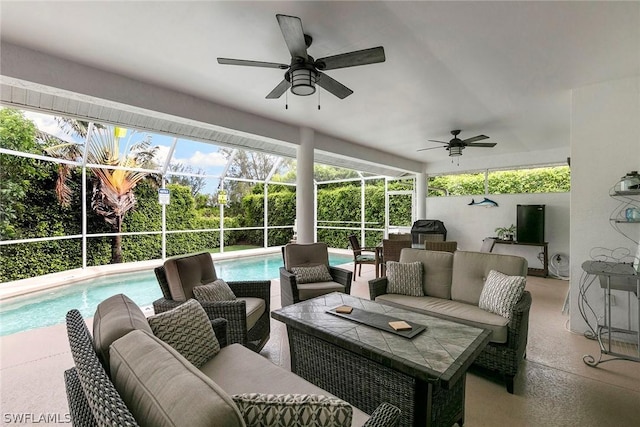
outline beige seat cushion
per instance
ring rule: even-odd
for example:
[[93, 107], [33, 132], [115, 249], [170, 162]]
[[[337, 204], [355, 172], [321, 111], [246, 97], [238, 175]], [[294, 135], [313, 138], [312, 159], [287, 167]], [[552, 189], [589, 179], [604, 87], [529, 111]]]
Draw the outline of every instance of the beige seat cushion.
[[508, 320], [504, 317], [479, 308], [478, 306], [461, 302], [432, 297], [412, 297], [403, 295], [391, 294], [384, 294], [375, 298], [376, 302], [423, 313], [428, 315], [432, 315], [468, 325], [491, 330], [492, 334], [490, 340], [495, 343], [506, 343], [508, 335]]
[[[229, 395], [248, 393], [288, 394], [313, 394], [329, 396], [333, 395], [285, 369], [272, 363], [267, 359], [238, 344], [233, 344], [222, 349], [218, 355], [201, 367], [201, 371], [221, 387]], [[352, 426], [362, 426], [369, 417], [354, 406]]]
[[251, 329], [257, 322], [264, 313], [266, 308], [266, 305], [264, 300], [260, 298], [250, 297], [241, 297], [236, 300], [242, 300], [246, 302], [247, 329]]
[[93, 324], [93, 332], [94, 346], [98, 355], [108, 371], [109, 361], [109, 346], [115, 341], [133, 330], [140, 329], [152, 333], [151, 328], [144, 314], [134, 301], [123, 294], [117, 294], [105, 300], [98, 304], [94, 317]]
[[480, 297], [485, 281], [491, 270], [495, 270], [504, 274], [511, 276], [527, 276], [527, 262], [525, 258], [509, 255], [476, 252], [456, 251], [453, 255], [453, 269], [451, 291], [451, 299], [475, 305], [479, 304]]
[[313, 298], [333, 292], [345, 292], [345, 286], [339, 283], [331, 281], [332, 282], [320, 282], [297, 285], [300, 300], [305, 300]]
[[138, 330], [131, 332], [113, 343], [111, 347], [111, 374], [115, 387], [138, 422], [142, 426], [164, 427], [187, 426], [191, 427], [228, 426], [244, 426], [244, 422], [238, 408], [227, 393], [213, 381], [197, 369], [175, 350], [151, 334]]
[[193, 297], [193, 287], [211, 283], [217, 279], [216, 273], [210, 253], [203, 253], [167, 259], [164, 263], [165, 272], [171, 295], [173, 300], [178, 301], [185, 301]]

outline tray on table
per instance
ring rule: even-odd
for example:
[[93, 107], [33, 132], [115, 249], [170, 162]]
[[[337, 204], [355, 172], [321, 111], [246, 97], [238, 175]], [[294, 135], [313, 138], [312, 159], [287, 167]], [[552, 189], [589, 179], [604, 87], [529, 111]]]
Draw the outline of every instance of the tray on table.
[[[417, 324], [403, 319], [360, 309], [353, 307], [351, 313], [344, 313], [336, 312], [337, 307], [325, 311], [328, 312], [327, 313], [353, 321], [410, 339], [417, 335], [426, 329], [426, 326]], [[408, 330], [397, 330], [388, 325], [392, 321], [404, 321], [412, 327]]]

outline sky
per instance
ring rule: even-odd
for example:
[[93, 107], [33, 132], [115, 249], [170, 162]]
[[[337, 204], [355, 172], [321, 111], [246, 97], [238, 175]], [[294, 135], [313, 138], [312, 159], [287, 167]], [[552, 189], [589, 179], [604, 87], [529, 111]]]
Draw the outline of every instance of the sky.
[[[210, 144], [183, 139], [179, 139], [174, 154], [172, 163], [181, 163], [185, 165], [191, 165], [195, 172], [199, 169], [204, 170], [206, 174], [213, 175], [219, 175], [222, 171], [226, 163], [226, 159], [219, 151], [220, 147]], [[165, 135], [128, 130], [126, 135], [122, 140], [122, 147], [126, 147], [127, 143], [131, 143], [136, 142], [144, 138], [148, 135], [151, 135], [152, 146], [158, 146], [157, 159], [160, 164], [164, 163], [168, 155], [174, 137]], [[76, 139], [64, 132], [58, 125], [54, 116], [30, 111], [25, 111], [25, 116], [32, 121], [40, 130], [55, 136], [65, 141], [72, 142]]]

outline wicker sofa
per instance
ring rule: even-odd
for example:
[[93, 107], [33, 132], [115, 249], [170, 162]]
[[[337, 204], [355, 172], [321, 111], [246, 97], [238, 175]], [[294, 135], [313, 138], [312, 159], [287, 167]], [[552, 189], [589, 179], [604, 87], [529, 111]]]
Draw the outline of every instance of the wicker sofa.
[[424, 296], [411, 296], [387, 293], [388, 279], [383, 277], [369, 281], [370, 298], [375, 301], [491, 330], [492, 334], [491, 341], [475, 361], [474, 364], [504, 375], [508, 392], [513, 393], [513, 382], [526, 351], [529, 313], [532, 300], [529, 292], [525, 291], [511, 313], [510, 320], [497, 314], [491, 313], [478, 307], [480, 296], [487, 276], [492, 269], [511, 276], [527, 276], [527, 260], [521, 257], [488, 253], [458, 251], [454, 253], [416, 249], [403, 249], [400, 256], [400, 263], [420, 261], [423, 267], [422, 284]]
[[[317, 395], [332, 396], [325, 391], [239, 344], [228, 345], [223, 337], [220, 341], [220, 351], [198, 369], [172, 347], [153, 334], [141, 310], [124, 295], [120, 294], [109, 298], [99, 305], [94, 321], [94, 332], [92, 337], [79, 311], [70, 310], [66, 317], [68, 337], [75, 366], [64, 373], [65, 385], [73, 426], [179, 426], [192, 427], [216, 425], [226, 426], [245, 425], [246, 411], [241, 412], [230, 395], [248, 393]], [[391, 427], [397, 425], [400, 414], [398, 409], [388, 404], [381, 404], [371, 417], [353, 407], [353, 426], [370, 426]], [[223, 319], [216, 319], [212, 323], [216, 336], [225, 337], [227, 321]], [[260, 425], [272, 425], [264, 421]]]

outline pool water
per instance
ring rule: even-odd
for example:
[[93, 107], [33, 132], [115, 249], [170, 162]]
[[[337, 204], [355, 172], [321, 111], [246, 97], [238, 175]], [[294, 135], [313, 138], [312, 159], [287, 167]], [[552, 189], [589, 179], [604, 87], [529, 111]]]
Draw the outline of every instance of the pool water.
[[[92, 317], [99, 303], [110, 296], [121, 293], [125, 294], [140, 306], [149, 306], [155, 300], [163, 296], [153, 270], [119, 274], [96, 278], [53, 289], [15, 298], [0, 304], [0, 337], [32, 329], [63, 323], [67, 312], [72, 309], [78, 309], [84, 317]], [[228, 281], [255, 280], [269, 280], [279, 277], [279, 269], [282, 265], [282, 256], [278, 254], [255, 257], [215, 261], [216, 275]], [[337, 265], [351, 262], [353, 258], [347, 255], [329, 254], [330, 264]]]

